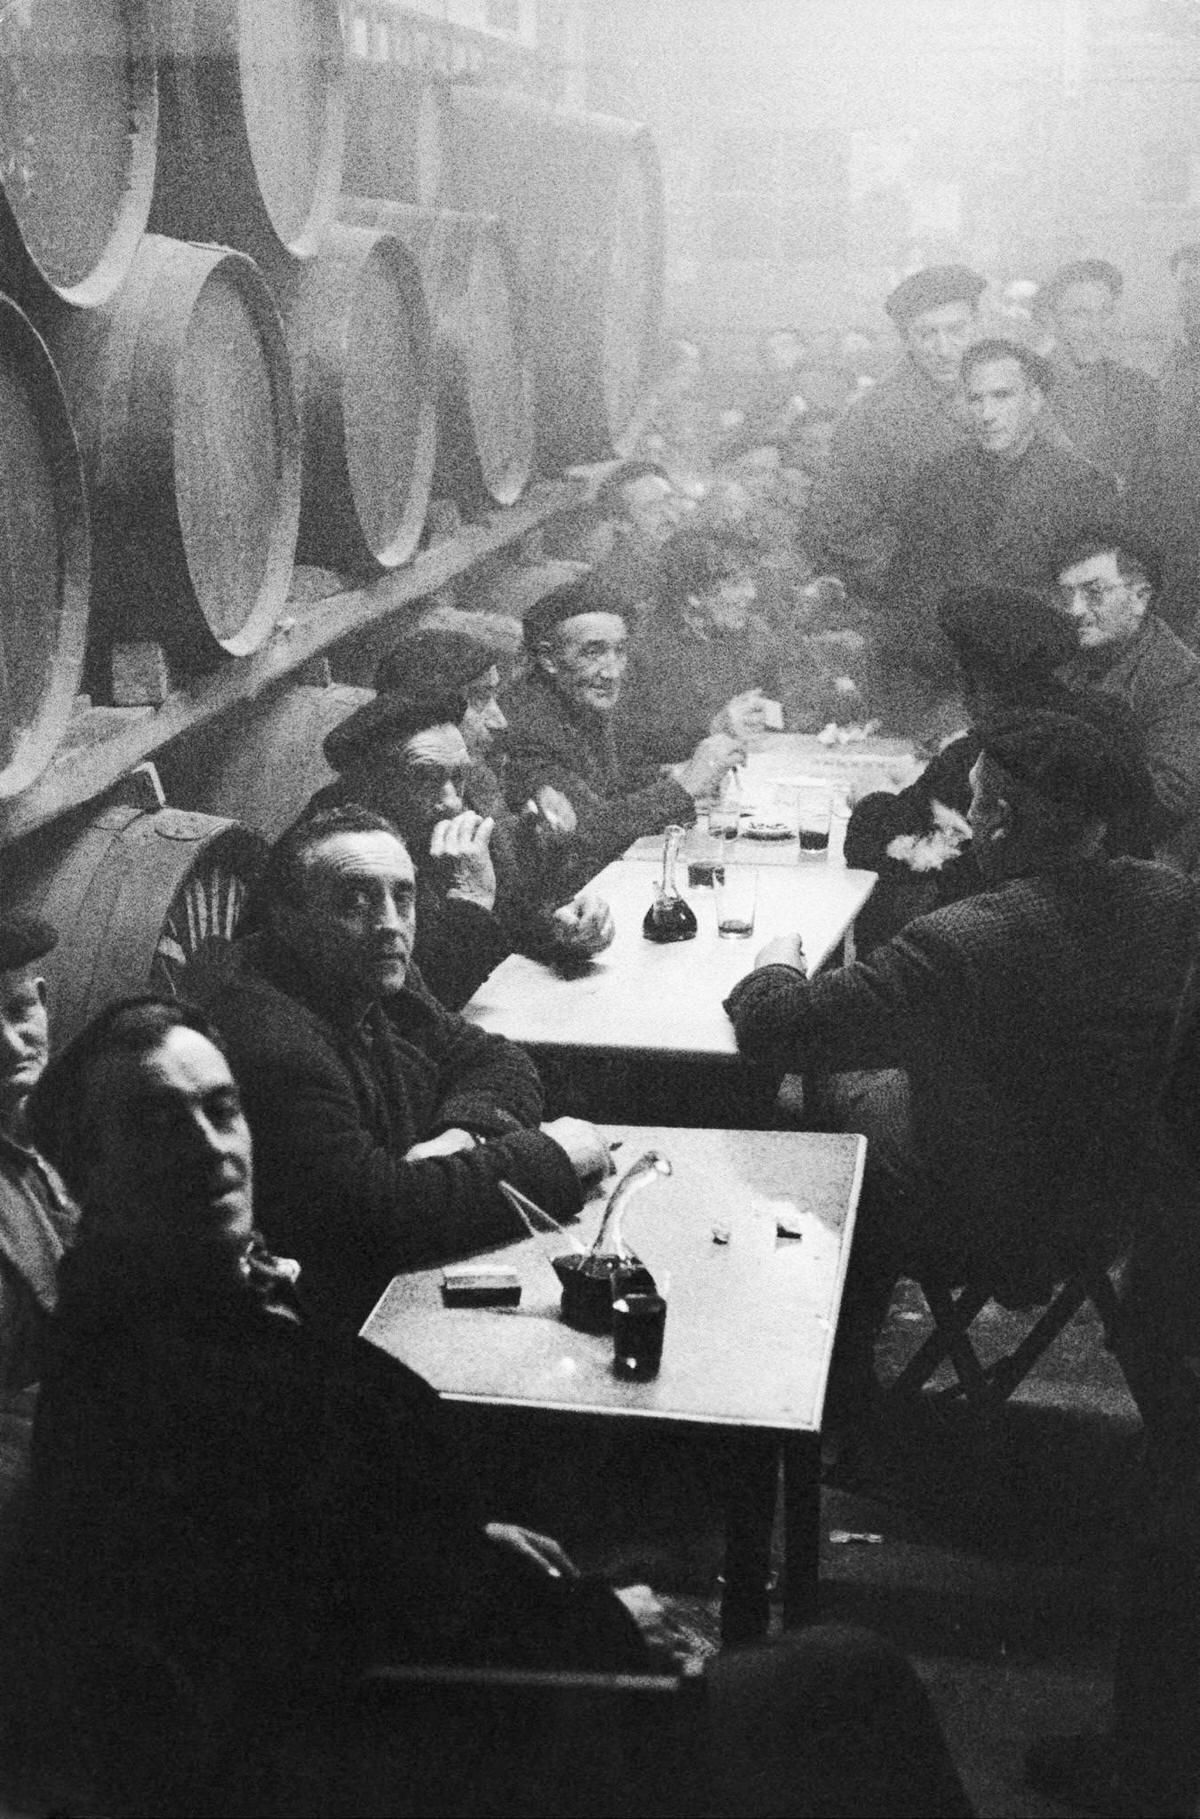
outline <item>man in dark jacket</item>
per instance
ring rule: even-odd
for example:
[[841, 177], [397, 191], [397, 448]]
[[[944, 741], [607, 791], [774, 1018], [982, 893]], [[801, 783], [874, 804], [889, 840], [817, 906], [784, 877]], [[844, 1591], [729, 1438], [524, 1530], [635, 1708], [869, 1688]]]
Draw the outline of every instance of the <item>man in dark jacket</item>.
[[639, 836], [656, 833], [672, 823], [692, 824], [696, 800], [713, 790], [725, 773], [745, 755], [741, 743], [725, 732], [703, 738], [689, 757], [661, 772], [621, 763], [613, 726], [628, 664], [628, 622], [614, 600], [590, 577], [544, 596], [525, 620], [525, 639], [532, 666], [528, 677], [513, 688], [503, 703], [509, 726], [507, 787], [509, 803], [516, 808], [547, 783], [562, 792], [573, 806], [578, 826], [569, 846], [574, 877], [578, 882], [594, 876]]
[[1058, 268], [1039, 289], [1036, 302], [1053, 329], [1055, 344], [1051, 358], [1054, 371], [1052, 411], [1077, 453], [1114, 477], [1122, 488], [1141, 485], [1154, 457], [1159, 400], [1158, 386], [1148, 374], [1112, 359], [1106, 349], [1113, 314], [1124, 285], [1122, 273], [1107, 260], [1082, 258]]
[[[84, 1205], [82, 1240], [66, 1272], [36, 1436], [35, 1501], [19, 1618], [5, 1640], [25, 1648], [27, 1715], [59, 1758], [97, 1712], [115, 1730], [116, 1784], [57, 1785], [71, 1810], [226, 1813], [385, 1810], [576, 1811], [580, 1754], [558, 1736], [545, 1688], [498, 1706], [503, 1694], [437, 1687], [399, 1711], [374, 1774], [353, 1785], [371, 1734], [353, 1726], [352, 1685], [365, 1667], [396, 1662], [649, 1673], [675, 1670], [677, 1642], [648, 1586], [620, 1592], [582, 1575], [555, 1541], [512, 1524], [487, 1521], [428, 1384], [358, 1338], [332, 1332], [307, 1308], [294, 1266], [266, 1252], [255, 1231], [251, 1185], [259, 1163], [231, 1071], [211, 1025], [180, 1004], [145, 998], [112, 1006], [59, 1058], [34, 1109], [34, 1129]], [[862, 1632], [813, 1628], [774, 1648], [735, 1651], [689, 1682], [694, 1695], [647, 1706], [646, 1781], [624, 1788], [620, 1753], [605, 1749], [612, 1704], [597, 1705], [586, 1749], [588, 1811], [729, 1812], [965, 1814], [970, 1810], [916, 1678], [892, 1649]]]
[[352, 806], [323, 811], [289, 830], [275, 846], [260, 885], [259, 932], [234, 947], [231, 970], [209, 991], [209, 1007], [245, 1087], [247, 1112], [260, 1157], [259, 1216], [269, 1243], [301, 1259], [312, 1292], [332, 1314], [358, 1327], [397, 1270], [498, 1243], [516, 1234], [516, 1221], [496, 1185], [507, 1178], [557, 1218], [572, 1217], [582, 1203], [581, 1181], [607, 1169], [607, 1148], [593, 1126], [561, 1118], [539, 1130], [543, 1092], [532, 1064], [520, 1048], [477, 1031], [430, 996], [413, 964], [415, 883], [411, 861], [394, 827], [382, 816]]
[[868, 1172], [842, 1320], [844, 1380], [869, 1385], [870, 1344], [897, 1275], [922, 1259], [973, 1281], [980, 1268], [1021, 1285], [1056, 1281], [1064, 1246], [1117, 1229], [1129, 1212], [1195, 935], [1198, 905], [1191, 883], [1162, 866], [1102, 856], [1105, 828], [1128, 803], [1126, 764], [1101, 729], [1065, 715], [1043, 712], [986, 731], [972, 776], [971, 839], [987, 889], [915, 920], [863, 962], [807, 979], [795, 938], [770, 942], [726, 1003], [742, 1050], [748, 1057], [835, 1072], [840, 1127], [868, 1134]]
[[495, 777], [472, 760], [461, 724], [481, 709], [469, 704], [496, 666], [474, 674], [479, 648], [461, 634], [430, 631], [421, 638], [426, 683], [404, 693], [387, 686], [328, 734], [323, 749], [339, 780], [316, 794], [309, 809], [353, 800], [393, 819], [406, 841], [417, 871], [417, 961], [426, 985], [450, 1009], [460, 1009], [494, 968], [514, 950], [570, 966], [602, 950], [612, 941], [613, 923], [607, 904], [595, 895], [573, 896], [563, 880], [562, 848], [575, 824], [571, 807], [545, 788], [516, 814], [500, 799]]
[[899, 543], [888, 574], [874, 639], [882, 682], [890, 682], [898, 701], [952, 697], [957, 683], [953, 652], [937, 623], [937, 605], [949, 588], [986, 584], [1044, 589], [1054, 550], [1089, 525], [1113, 518], [1117, 504], [1116, 483], [1046, 433], [1044, 415], [1053, 375], [1044, 361], [1019, 344], [997, 338], [976, 343], [963, 360], [963, 379], [974, 435], [974, 443], [928, 466], [914, 481], [899, 511]]

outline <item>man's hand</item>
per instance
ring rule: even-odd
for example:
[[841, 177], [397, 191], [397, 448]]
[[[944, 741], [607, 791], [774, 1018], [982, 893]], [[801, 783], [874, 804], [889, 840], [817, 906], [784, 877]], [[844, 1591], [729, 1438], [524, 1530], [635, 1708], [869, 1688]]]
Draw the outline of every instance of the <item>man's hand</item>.
[[580, 1180], [598, 1179], [611, 1171], [612, 1165], [609, 1147], [603, 1132], [587, 1121], [569, 1116], [564, 1116], [540, 1125], [542, 1132], [556, 1142], [565, 1152]]
[[758, 687], [731, 698], [710, 723], [710, 733], [715, 734], [725, 733], [741, 743], [766, 729], [766, 698]]
[[490, 913], [494, 908], [496, 892], [496, 877], [489, 850], [495, 820], [491, 817], [482, 819], [472, 811], [466, 811], [451, 819], [439, 822], [434, 828], [430, 844], [430, 858], [449, 867], [451, 877], [447, 895], [475, 903]]
[[577, 1579], [581, 1576], [578, 1568], [554, 1539], [518, 1525], [492, 1522], [485, 1525], [485, 1532], [488, 1538], [534, 1564], [551, 1578]]
[[700, 742], [689, 759], [672, 767], [670, 773], [695, 800], [711, 792], [729, 770], [744, 762], [747, 754], [743, 744], [726, 733], [711, 734]]
[[556, 952], [573, 957], [587, 957], [601, 952], [611, 944], [615, 934], [615, 922], [609, 905], [601, 897], [587, 893], [582, 893], [569, 903], [554, 911], [551, 918], [552, 941]]
[[405, 1153], [404, 1160], [411, 1162], [435, 1157], [448, 1156], [463, 1150], [475, 1147], [475, 1140], [469, 1132], [459, 1128], [450, 1128], [435, 1137], [415, 1144]]
[[787, 965], [806, 975], [808, 969], [801, 940], [798, 934], [778, 936], [765, 944], [755, 957], [755, 968], [775, 964]]
[[577, 824], [576, 812], [570, 800], [560, 791], [549, 785], [542, 785], [526, 803], [521, 816], [537, 823], [556, 839], [566, 839], [575, 833]]

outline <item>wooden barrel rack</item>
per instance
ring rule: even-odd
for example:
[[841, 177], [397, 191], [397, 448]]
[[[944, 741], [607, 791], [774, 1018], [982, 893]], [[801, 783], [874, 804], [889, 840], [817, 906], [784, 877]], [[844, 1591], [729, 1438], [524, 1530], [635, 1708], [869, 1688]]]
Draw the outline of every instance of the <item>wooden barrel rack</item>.
[[185, 742], [163, 754], [158, 766], [165, 791], [172, 802], [218, 816], [232, 816], [272, 842], [302, 813], [312, 795], [335, 778], [321, 751], [326, 734], [374, 695], [371, 689], [333, 683], [322, 686], [297, 683], [275, 693], [268, 702], [247, 703], [203, 737]]
[[160, 644], [177, 668], [205, 668], [223, 655], [241, 656], [261, 646], [283, 608], [291, 576], [300, 508], [300, 441], [291, 373], [283, 332], [270, 293], [251, 260], [221, 247], [199, 247], [147, 234], [123, 289], [106, 309], [63, 317], [51, 330], [51, 344], [69, 402], [87, 478], [94, 542], [94, 576], [88, 684], [99, 699], [110, 700], [107, 658], [112, 643], [150, 641]]
[[153, 0], [160, 97], [159, 155], [150, 225], [153, 231], [185, 240], [220, 243], [248, 253], [269, 273], [286, 269], [293, 259], [313, 256], [333, 215], [340, 181], [344, 126], [344, 56], [337, 0]]
[[59, 0], [54, 6], [34, 2], [0, 7], [0, 282], [34, 309], [51, 297], [80, 309], [105, 303], [124, 280], [148, 221], [156, 169], [157, 83], [148, 0]]
[[458, 208], [497, 215], [512, 237], [529, 306], [536, 375], [538, 461], [543, 471], [558, 472], [570, 464], [606, 459], [628, 427], [652, 381], [661, 330], [664, 227], [661, 172], [653, 139], [645, 127], [606, 116], [561, 108], [522, 94], [456, 85], [452, 90], [452, 169], [448, 198]]
[[399, 566], [414, 554], [425, 519], [434, 469], [436, 434], [432, 330], [419, 268], [407, 245], [391, 233], [335, 223], [324, 235], [318, 257], [300, 270], [285, 309], [285, 325], [300, 402], [303, 442], [301, 512], [296, 557], [304, 563], [359, 575]]
[[5, 578], [0, 588], [0, 801], [17, 796], [33, 782], [49, 762], [67, 726], [82, 671], [87, 633], [90, 545], [82, 469], [63, 394], [45, 345], [16, 305], [0, 295], [0, 574]]
[[344, 220], [390, 232], [405, 240], [419, 263], [433, 327], [436, 355], [438, 406], [437, 453], [433, 487], [437, 495], [474, 502], [482, 498], [501, 505], [513, 505], [528, 484], [533, 464], [534, 386], [524, 294], [508, 236], [496, 217], [414, 207], [380, 198], [342, 196], [338, 210]]
[[175, 994], [189, 965], [209, 964], [234, 937], [249, 883], [267, 851], [263, 839], [233, 820], [120, 801], [100, 810], [80, 827], [57, 828], [30, 850], [16, 854], [5, 883], [8, 900], [47, 918], [59, 931], [59, 943], [46, 962], [53, 1042], [58, 1048], [113, 999], [148, 987]]

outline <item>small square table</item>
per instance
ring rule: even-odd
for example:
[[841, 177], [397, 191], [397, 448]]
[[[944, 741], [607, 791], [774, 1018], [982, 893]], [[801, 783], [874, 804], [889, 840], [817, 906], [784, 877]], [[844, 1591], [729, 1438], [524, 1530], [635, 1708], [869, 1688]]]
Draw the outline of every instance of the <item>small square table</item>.
[[[518, 1270], [524, 1292], [517, 1308], [445, 1308], [437, 1269], [395, 1277], [361, 1330], [364, 1337], [420, 1373], [448, 1400], [558, 1419], [629, 1426], [655, 1423], [685, 1434], [703, 1448], [722, 1484], [726, 1516], [722, 1635], [729, 1642], [763, 1635], [770, 1617], [767, 1587], [780, 1458], [784, 1467], [785, 1626], [811, 1619], [816, 1605], [819, 1531], [820, 1432], [823, 1404], [865, 1156], [865, 1139], [855, 1135], [609, 1126], [610, 1136], [622, 1139], [622, 1170], [649, 1148], [668, 1157], [674, 1172], [632, 1201], [626, 1219], [625, 1240], [652, 1271], [669, 1302], [661, 1369], [651, 1381], [623, 1381], [612, 1373], [612, 1340], [574, 1331], [558, 1319], [559, 1287], [548, 1254], [568, 1248], [568, 1240], [526, 1238], [488, 1256]], [[586, 1245], [599, 1225], [601, 1200], [586, 1208], [577, 1232]], [[780, 1218], [795, 1227], [795, 1236], [780, 1236]]]

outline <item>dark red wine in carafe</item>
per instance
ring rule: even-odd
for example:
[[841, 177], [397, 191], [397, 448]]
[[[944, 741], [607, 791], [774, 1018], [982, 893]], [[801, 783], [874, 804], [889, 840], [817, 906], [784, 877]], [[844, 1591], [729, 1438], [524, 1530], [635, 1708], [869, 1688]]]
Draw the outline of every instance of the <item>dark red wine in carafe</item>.
[[655, 886], [655, 899], [644, 917], [643, 932], [646, 939], [661, 944], [683, 941], [696, 937], [698, 925], [694, 912], [680, 894], [675, 883], [676, 861], [685, 830], [677, 825], [666, 828], [662, 881]]

